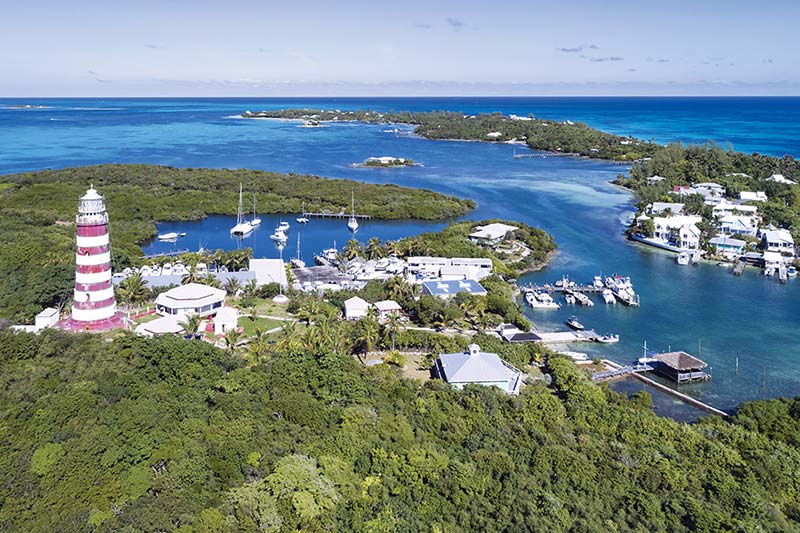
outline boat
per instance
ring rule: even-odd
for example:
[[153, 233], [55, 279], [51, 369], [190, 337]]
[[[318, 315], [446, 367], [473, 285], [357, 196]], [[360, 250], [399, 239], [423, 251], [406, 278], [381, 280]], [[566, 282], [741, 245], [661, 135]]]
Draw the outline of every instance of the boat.
[[567, 304], [572, 305], [576, 303], [576, 299], [574, 295], [571, 293], [567, 293], [565, 296], [565, 300]]
[[595, 276], [593, 280], [593, 284], [594, 288], [598, 289], [602, 289], [604, 286], [603, 280], [601, 276]]
[[297, 241], [297, 257], [290, 260], [291, 265], [296, 268], [305, 268], [306, 265], [304, 261], [302, 261], [301, 256], [300, 238], [300, 234], [298, 232]]
[[602, 336], [597, 338], [596, 341], [599, 343], [608, 344], [615, 343], [619, 342], [619, 335], [606, 334]]
[[680, 252], [676, 259], [676, 260], [678, 264], [683, 266], [688, 265], [691, 259], [691, 257], [689, 253], [684, 251], [685, 252]]
[[525, 297], [527, 302], [532, 308], [547, 309], [556, 309], [560, 308], [560, 304], [556, 303], [548, 293], [544, 292], [527, 292]]
[[555, 284], [556, 287], [564, 289], [568, 289], [576, 286], [576, 282], [569, 280], [569, 279], [567, 275], [563, 275], [561, 280], [556, 281]]
[[288, 222], [281, 220], [278, 225], [276, 229], [284, 233], [288, 232], [290, 228], [290, 224]]
[[348, 229], [352, 232], [356, 232], [359, 226], [358, 222], [355, 216], [354, 199], [354, 193], [351, 192], [351, 215], [348, 220], [347, 225]]
[[594, 302], [587, 296], [579, 292], [575, 292], [574, 295], [575, 298], [578, 303], [583, 306], [588, 306], [590, 307], [594, 305]]
[[285, 244], [287, 240], [286, 234], [278, 228], [276, 228], [273, 234], [270, 235], [270, 239], [275, 242], [281, 244]]
[[787, 273], [788, 277], [796, 277], [797, 275], [797, 271], [796, 267], [792, 265], [787, 268]]
[[576, 316], [571, 316], [566, 322], [567, 325], [573, 329], [580, 331], [585, 329], [583, 325], [578, 320]]
[[242, 191], [242, 185], [240, 182], [240, 189], [237, 218], [237, 223], [230, 231], [231, 236], [245, 236], [251, 233], [254, 229], [250, 222], [244, 220], [243, 214]]
[[301, 216], [296, 218], [296, 221], [301, 224], [306, 224], [310, 221], [309, 220], [306, 216], [305, 207], [303, 201], [301, 212], [302, 210]]
[[161, 271], [161, 275], [164, 276], [168, 276], [173, 274], [173, 268], [171, 263], [167, 262], [162, 266]]
[[253, 194], [253, 218], [250, 222], [251, 226], [258, 226], [262, 223], [261, 219], [257, 216], [256, 207], [256, 196], [254, 192]]
[[614, 304], [616, 303], [616, 299], [611, 289], [603, 289], [602, 295], [604, 300], [606, 304]]
[[165, 241], [176, 240], [179, 236], [180, 235], [176, 232], [166, 232], [168, 233], [158, 234], [158, 237], [157, 235], [158, 240]]
[[691, 264], [696, 265], [700, 263], [702, 256], [702, 252], [699, 250], [695, 250], [692, 255], [691, 258]]
[[153, 274], [151, 266], [145, 265], [139, 269], [139, 274], [143, 277], [148, 277], [152, 275]]
[[764, 275], [768, 277], [773, 276], [775, 272], [775, 270], [774, 268], [770, 266], [771, 267], [766, 267], [764, 271]]

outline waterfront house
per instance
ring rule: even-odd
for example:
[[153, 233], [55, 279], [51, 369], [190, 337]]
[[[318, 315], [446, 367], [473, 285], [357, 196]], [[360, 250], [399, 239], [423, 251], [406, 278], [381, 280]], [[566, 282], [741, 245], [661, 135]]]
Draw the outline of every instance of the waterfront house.
[[720, 234], [709, 240], [709, 244], [714, 247], [718, 253], [727, 257], [737, 257], [743, 253], [747, 242], [722, 234]]
[[443, 280], [430, 280], [422, 282], [423, 289], [422, 293], [446, 299], [451, 297], [460, 292], [466, 292], [472, 295], [486, 296], [487, 292], [476, 280], [469, 279], [463, 280]]
[[768, 197], [764, 191], [758, 191], [754, 192], [748, 191], [743, 191], [739, 193], [739, 199], [742, 201], [756, 201], [758, 202], [767, 201]]
[[758, 227], [758, 222], [757, 217], [751, 216], [729, 215], [724, 217], [720, 220], [719, 229], [720, 231], [726, 234], [733, 235], [742, 235], [755, 237], [757, 235]]
[[765, 180], [767, 181], [784, 184], [791, 185], [797, 184], [792, 180], [787, 178], [782, 174], [774, 174], [769, 177]]
[[689, 249], [691, 250], [699, 248], [701, 232], [696, 224], [702, 222], [702, 217], [694, 215], [677, 215], [679, 216], [661, 217], [654, 217], [653, 221], [654, 225], [654, 238], [666, 244], [684, 249]]
[[761, 235], [762, 241], [762, 246], [766, 251], [775, 252], [779, 252], [783, 255], [787, 256], [794, 257], [795, 253], [793, 237], [789, 231], [785, 229], [768, 229], [762, 231]]
[[712, 215], [716, 217], [722, 217], [735, 214], [741, 214], [755, 216], [758, 210], [757, 206], [729, 202], [723, 199], [712, 208]]
[[382, 300], [374, 303], [374, 307], [376, 311], [379, 320], [385, 320], [389, 318], [392, 313], [402, 314], [403, 310], [399, 304], [393, 300]]
[[369, 308], [370, 304], [363, 299], [357, 296], [356, 296], [349, 299], [344, 302], [344, 312], [346, 320], [357, 320], [366, 316]]
[[438, 377], [455, 387], [460, 389], [469, 384], [488, 386], [494, 386], [509, 394], [518, 395], [522, 380], [522, 372], [503, 360], [496, 353], [482, 352], [478, 344], [470, 344], [466, 351], [458, 353], [443, 354], [438, 357], [434, 366], [434, 374]]
[[654, 367], [656, 372], [679, 383], [695, 381], [705, 381], [711, 378], [704, 370], [707, 367], [706, 363], [683, 351], [672, 352], [658, 354], [653, 357], [655, 361]]
[[513, 232], [517, 230], [517, 227], [501, 223], [493, 223], [483, 226], [477, 226], [469, 236], [473, 243], [483, 245], [495, 246], [508, 238], [513, 238]]
[[236, 308], [230, 307], [222, 307], [217, 313], [213, 320], [214, 331], [215, 335], [223, 335], [229, 331], [236, 330], [238, 327], [239, 312]]
[[156, 309], [159, 314], [166, 315], [191, 315], [195, 314], [210, 315], [215, 314], [223, 305], [226, 294], [224, 290], [198, 283], [191, 283], [176, 287], [158, 295], [156, 299]]
[[648, 204], [647, 209], [647, 213], [653, 215], [661, 215], [666, 213], [668, 214], [677, 215], [682, 214], [685, 203], [665, 202], [653, 202], [652, 204]]

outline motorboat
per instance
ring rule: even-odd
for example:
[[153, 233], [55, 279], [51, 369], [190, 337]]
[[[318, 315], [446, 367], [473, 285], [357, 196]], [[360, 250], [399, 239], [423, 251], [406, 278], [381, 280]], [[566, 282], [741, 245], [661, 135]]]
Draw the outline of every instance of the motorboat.
[[152, 275], [152, 268], [147, 265], [143, 265], [139, 270], [139, 272], [140, 276], [144, 277], [148, 277]]
[[280, 230], [281, 232], [286, 233], [288, 232], [290, 228], [290, 224], [288, 222], [281, 220], [278, 225], [276, 229], [276, 230]]
[[527, 302], [531, 307], [541, 309], [556, 309], [560, 308], [560, 304], [556, 303], [553, 299], [547, 292], [539, 291], [535, 292], [527, 292], [525, 298]]
[[774, 267], [770, 267], [772, 266], [765, 268], [764, 273], [765, 276], [770, 277], [774, 275], [775, 271]]
[[594, 306], [594, 302], [586, 295], [579, 292], [574, 292], [574, 296], [576, 300], [580, 305], [589, 307]]
[[285, 244], [287, 240], [287, 237], [285, 233], [278, 228], [276, 228], [273, 234], [270, 235], [270, 239], [276, 243]]
[[576, 286], [576, 282], [569, 280], [568, 276], [564, 275], [561, 280], [556, 280], [555, 284], [556, 287], [566, 289], [571, 288]]
[[691, 255], [687, 252], [680, 252], [676, 259], [676, 260], [679, 265], [685, 266], [689, 264], [691, 259]]
[[606, 334], [596, 339], [598, 343], [608, 344], [615, 343], [619, 342], [619, 335]]
[[581, 324], [578, 320], [576, 316], [571, 316], [566, 322], [567, 325], [573, 329], [578, 331], [583, 330], [585, 329], [583, 324]]
[[296, 220], [298, 223], [303, 224], [307, 224], [309, 221], [309, 219], [304, 216], [300, 217], [297, 217]]
[[237, 223], [230, 231], [231, 236], [244, 236], [248, 235], [254, 231], [254, 228], [251, 223], [245, 220], [243, 214], [242, 191], [242, 185], [240, 182], [240, 189], [237, 218]]
[[788, 277], [796, 277], [797, 275], [797, 271], [796, 267], [792, 265], [787, 268], [787, 273]]
[[350, 231], [355, 233], [358, 229], [359, 225], [357, 219], [355, 215], [354, 200], [354, 193], [351, 193], [351, 214], [347, 222], [347, 226]]
[[598, 289], [602, 289], [604, 286], [603, 280], [601, 276], [595, 276], [593, 280], [593, 284], [594, 288]]
[[614, 304], [617, 302], [612, 290], [607, 288], [602, 291], [602, 296], [606, 304]]
[[262, 220], [257, 216], [256, 207], [256, 196], [254, 192], [253, 197], [253, 218], [250, 222], [251, 226], [258, 226], [261, 224]]
[[178, 238], [179, 234], [176, 232], [166, 232], [168, 233], [158, 234], [157, 239], [163, 241], [168, 241], [175, 240]]
[[306, 265], [305, 262], [300, 259], [296, 258], [292, 258], [289, 263], [295, 268], [305, 268]]
[[565, 300], [567, 304], [572, 305], [576, 304], [576, 299], [574, 295], [571, 293], [567, 293], [565, 296]]

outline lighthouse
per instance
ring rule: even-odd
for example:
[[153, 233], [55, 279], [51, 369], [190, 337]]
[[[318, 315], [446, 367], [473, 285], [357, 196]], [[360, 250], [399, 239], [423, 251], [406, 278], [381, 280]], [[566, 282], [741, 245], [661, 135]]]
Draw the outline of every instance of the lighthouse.
[[80, 199], [76, 220], [77, 236], [75, 287], [71, 317], [65, 325], [70, 329], [76, 331], [104, 331], [124, 326], [123, 314], [117, 312], [111, 273], [108, 220], [104, 197], [91, 187]]

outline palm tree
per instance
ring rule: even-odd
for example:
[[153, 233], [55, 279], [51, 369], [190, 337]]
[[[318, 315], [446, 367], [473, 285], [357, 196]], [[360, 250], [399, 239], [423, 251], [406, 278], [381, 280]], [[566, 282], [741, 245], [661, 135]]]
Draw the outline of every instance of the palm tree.
[[242, 287], [242, 294], [243, 298], [253, 298], [257, 296], [258, 291], [258, 287], [256, 279], [252, 279]]
[[183, 327], [187, 335], [191, 335], [193, 337], [196, 335], [201, 323], [203, 319], [200, 315], [189, 315], [182, 321], [180, 323]]
[[229, 355], [234, 355], [236, 346], [241, 339], [242, 335], [237, 327], [233, 329], [229, 329], [223, 336], [223, 341], [225, 348]]
[[351, 260], [361, 255], [363, 248], [360, 242], [355, 239], [350, 239], [346, 244], [343, 250], [343, 253], [346, 259]]
[[182, 277], [181, 282], [183, 284], [195, 283], [199, 281], [200, 277], [196, 271], [195, 266], [190, 266]]
[[385, 250], [382, 244], [380, 239], [377, 237], [373, 237], [368, 240], [366, 252], [368, 259], [379, 259], [385, 256]]
[[385, 243], [385, 247], [387, 254], [391, 254], [399, 256], [402, 255], [403, 246], [399, 240], [395, 240], [391, 241], [388, 241]]
[[219, 279], [214, 274], [208, 273], [199, 279], [199, 283], [216, 288], [221, 288], [221, 283]]
[[281, 328], [282, 338], [277, 342], [276, 347], [279, 351], [286, 352], [293, 352], [298, 344], [298, 330], [296, 322], [284, 322]]
[[408, 283], [403, 277], [398, 275], [399, 276], [394, 276], [387, 281], [388, 294], [391, 300], [396, 300], [403, 299], [410, 292]]
[[365, 354], [371, 352], [375, 347], [379, 339], [380, 333], [380, 326], [377, 321], [372, 318], [366, 317], [360, 319], [357, 324], [357, 334], [356, 341], [360, 346]]
[[226, 281], [224, 288], [228, 295], [233, 296], [240, 290], [241, 286], [240, 282], [237, 278], [231, 277]]
[[399, 323], [401, 318], [400, 314], [396, 311], [392, 311], [387, 318], [385, 329], [387, 333], [391, 339], [391, 348], [394, 352], [395, 348], [395, 341], [396, 335], [399, 329]]
[[257, 329], [250, 342], [249, 349], [250, 354], [256, 363], [260, 362], [265, 359], [269, 352], [269, 346], [267, 334], [259, 329]]
[[117, 288], [117, 293], [121, 301], [130, 304], [135, 304], [144, 302], [149, 298], [150, 292], [145, 283], [140, 273], [136, 272], [122, 281]]

